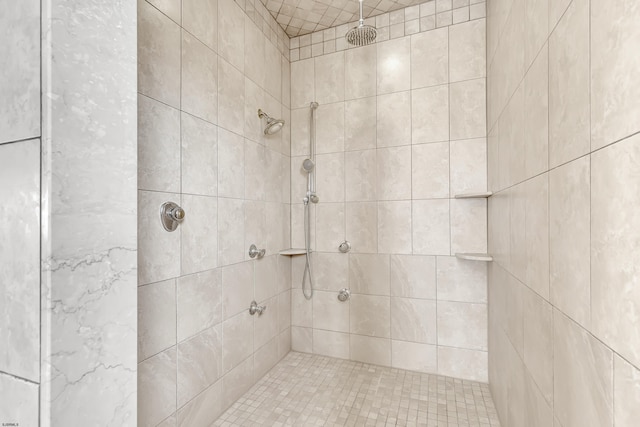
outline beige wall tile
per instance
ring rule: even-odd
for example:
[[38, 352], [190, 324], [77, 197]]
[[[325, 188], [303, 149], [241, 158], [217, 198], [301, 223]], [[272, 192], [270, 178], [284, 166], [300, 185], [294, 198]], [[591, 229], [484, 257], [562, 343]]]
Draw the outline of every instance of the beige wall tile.
[[179, 192], [181, 183], [180, 176], [180, 112], [173, 108], [146, 96], [138, 95], [138, 189], [173, 192]]
[[244, 198], [244, 177], [245, 173], [244, 158], [244, 143], [242, 137], [223, 129], [218, 128], [218, 196], [224, 197]]
[[311, 353], [313, 352], [313, 342], [312, 338], [313, 328], [307, 328], [292, 326], [291, 331], [291, 347], [292, 351]]
[[215, 421], [223, 411], [222, 402], [222, 385], [223, 381], [219, 380], [178, 410], [177, 415], [177, 425], [181, 426], [196, 425], [206, 425]]
[[171, 348], [148, 359], [138, 364], [138, 384], [137, 388], [139, 397], [138, 401], [137, 424], [141, 426], [155, 426], [176, 411], [176, 374], [177, 370], [176, 363], [176, 347]]
[[348, 203], [346, 206], [346, 236], [352, 246], [352, 251], [356, 253], [373, 253], [377, 252], [377, 203], [373, 202], [363, 202], [361, 203]]
[[222, 342], [223, 328], [219, 325], [204, 331], [178, 345], [177, 356], [178, 375], [177, 379], [178, 389], [178, 407], [182, 406], [219, 379], [222, 375], [223, 359]]
[[487, 303], [487, 267], [485, 263], [481, 263], [471, 262], [453, 257], [439, 256], [437, 259], [437, 299], [451, 301], [477, 303]]
[[637, 74], [632, 71], [640, 68], [640, 60], [637, 54], [637, 48], [640, 42], [640, 31], [636, 24], [640, 14], [640, 9], [636, 3], [631, 0], [625, 0], [606, 5], [599, 2], [593, 2], [591, 9], [591, 78], [592, 102], [591, 106], [592, 136], [591, 148], [596, 149], [640, 131], [640, 127], [636, 119], [640, 113], [637, 100], [640, 95], [640, 86]]
[[486, 93], [486, 86], [485, 79], [481, 78], [457, 83], [450, 84], [450, 138], [455, 140], [460, 139], [464, 139], [486, 137], [486, 102], [483, 95]]
[[438, 328], [437, 335], [438, 345], [487, 351], [487, 305], [455, 302], [437, 301], [437, 320]]
[[604, 427], [613, 425], [613, 357], [612, 352], [577, 324], [558, 311], [554, 309], [554, 407], [555, 415], [563, 425], [568, 427], [579, 426], [593, 426]]
[[352, 334], [350, 337], [350, 351], [351, 359], [353, 360], [385, 366], [389, 366], [391, 363], [391, 340], [387, 338], [381, 338], [364, 336]]
[[436, 344], [437, 338], [436, 307], [436, 302], [432, 300], [424, 300], [409, 298], [394, 298], [391, 299], [391, 338], [398, 340], [423, 343], [428, 344]]
[[260, 88], [264, 90], [266, 77], [265, 68], [265, 45], [269, 43], [264, 36], [260, 29], [256, 26], [248, 15], [244, 16], [244, 39], [245, 43], [244, 54], [244, 74], [250, 79]]
[[[368, 97], [366, 98], [352, 100], [345, 103], [345, 150], [348, 151], [369, 149], [376, 148], [377, 139], [376, 130], [377, 108], [377, 97]], [[349, 50], [347, 54], [355, 50]]]
[[217, 123], [218, 115], [218, 70], [216, 53], [188, 33], [183, 30], [182, 37], [181, 104], [181, 110], [212, 123]]
[[340, 302], [337, 298], [337, 293], [333, 292], [315, 291], [313, 298], [313, 324], [314, 330], [320, 329], [341, 332], [349, 332], [349, 308], [350, 304], [347, 302]]
[[378, 202], [378, 253], [385, 253], [408, 254], [412, 252], [412, 212], [411, 201], [397, 201], [393, 202]]
[[433, 373], [437, 372], [437, 347], [434, 345], [424, 344], [394, 340], [391, 340], [391, 347], [392, 351], [391, 358], [391, 366], [395, 368], [421, 372]]
[[400, 297], [430, 299], [435, 299], [436, 295], [436, 262], [435, 257], [412, 255], [391, 255], [390, 260], [390, 275], [391, 295]]
[[222, 279], [220, 270], [216, 269], [179, 278], [177, 282], [177, 336], [179, 342], [221, 322], [223, 318], [222, 305]]
[[297, 108], [309, 108], [309, 103], [315, 100], [315, 74], [314, 59], [305, 59], [307, 60], [296, 61], [291, 64], [291, 105], [292, 109]]
[[344, 172], [346, 180], [346, 201], [361, 201], [376, 200], [376, 181], [377, 173], [376, 160], [377, 150], [366, 150], [362, 151], [345, 152], [346, 167]]
[[337, 252], [339, 244], [344, 241], [345, 231], [345, 203], [321, 203], [317, 205], [316, 216], [316, 229], [322, 231], [316, 234], [315, 242], [318, 251], [329, 252]]
[[524, 286], [523, 291], [523, 297], [524, 345], [524, 361], [535, 384], [534, 388], [539, 389], [539, 393], [550, 406], [553, 402], [553, 319], [552, 306], [546, 301]]
[[179, 225], [182, 230], [181, 237], [181, 246], [182, 250], [181, 257], [181, 274], [188, 274], [211, 269], [218, 266], [218, 208], [218, 199], [212, 197], [184, 195], [182, 197], [182, 206], [186, 213], [184, 221]]
[[344, 150], [344, 136], [345, 130], [344, 103], [342, 102], [331, 104], [320, 104], [317, 110], [316, 119], [316, 149], [318, 154], [340, 152]]
[[[239, 135], [243, 135], [244, 131], [244, 120], [245, 93], [244, 86], [245, 78], [243, 74], [233, 66], [222, 58], [218, 58], [218, 125]], [[256, 114], [253, 120], [259, 120]], [[270, 111], [269, 114], [276, 114]]]
[[181, 159], [182, 191], [186, 193], [213, 196], [217, 196], [218, 158], [217, 131], [216, 126], [188, 114], [182, 113], [180, 117], [181, 131]]
[[614, 355], [614, 387], [613, 391], [614, 413], [614, 425], [619, 426], [633, 426], [637, 421], [640, 416], [640, 408], [637, 403], [640, 401], [640, 370], [633, 366], [617, 355]]
[[[184, 29], [188, 31], [212, 49], [217, 51], [217, 38], [218, 4], [217, 0], [185, 0], [182, 5], [182, 25]], [[179, 13], [179, 5], [178, 7], [178, 15]], [[180, 22], [178, 19], [176, 22]]]
[[589, 103], [590, 98], [589, 69], [589, 0], [573, 1], [549, 39], [549, 153], [550, 167], [554, 167], [588, 153], [590, 148], [589, 126], [590, 122]]
[[589, 179], [590, 173], [590, 157], [584, 157], [550, 172], [549, 182], [550, 248], [550, 284], [551, 302], [574, 320], [586, 327], [590, 325], [590, 187]]
[[450, 142], [450, 195], [479, 192], [484, 192], [487, 188], [487, 138], [479, 138], [473, 139]]
[[479, 19], [452, 26], [448, 28], [449, 34], [449, 78], [451, 82], [455, 82], [486, 77], [486, 19]]
[[412, 147], [411, 168], [412, 166], [412, 177], [411, 182], [413, 199], [446, 198], [449, 196], [449, 178], [450, 174], [449, 167], [449, 143], [444, 142], [440, 143], [422, 144]]
[[549, 193], [549, 174], [544, 174], [525, 182], [525, 207], [526, 211], [525, 240], [527, 262], [525, 283], [533, 290], [545, 299], [549, 300]]
[[459, 378], [467, 378], [472, 380], [485, 382], [488, 380], [487, 369], [487, 362], [488, 356], [486, 351], [482, 351], [440, 346], [437, 347], [438, 357], [438, 374]]
[[450, 201], [451, 241], [451, 253], [454, 254], [458, 252], [487, 253], [487, 204], [486, 199], [455, 199]]
[[449, 51], [448, 28], [441, 28], [436, 30], [424, 32], [411, 36], [411, 88], [417, 88], [446, 84], [449, 82]]
[[344, 101], [345, 97], [345, 52], [337, 52], [330, 54], [321, 56], [315, 59], [315, 79], [316, 101], [322, 104]]
[[381, 295], [389, 295], [390, 291], [389, 284], [390, 273], [389, 256], [380, 254], [354, 254], [350, 254], [349, 271], [349, 287], [353, 293]]
[[224, 319], [227, 319], [249, 308], [246, 302], [250, 302], [254, 294], [254, 275], [253, 264], [249, 262], [245, 262], [222, 268], [223, 315]]
[[549, 146], [549, 69], [548, 46], [545, 44], [526, 76], [524, 82], [524, 113], [527, 118], [524, 122], [523, 134], [524, 148], [525, 174], [528, 178], [548, 170]]
[[171, 252], [167, 252], [165, 248], [180, 248], [181, 228], [171, 233], [166, 232], [158, 219], [158, 213], [161, 206], [164, 202], [170, 201], [181, 203], [179, 195], [166, 193], [138, 191], [138, 214], [139, 218], [138, 227], [138, 284], [141, 285], [176, 277], [180, 275], [180, 259]]
[[319, 329], [313, 329], [313, 353], [343, 359], [349, 359], [349, 339], [350, 335], [346, 333], [327, 331]]
[[218, 0], [218, 15], [220, 18], [218, 22], [218, 53], [228, 62], [241, 71], [244, 71], [244, 49], [245, 45], [244, 32], [244, 14], [239, 5], [232, 0]]
[[147, 2], [141, 0], [138, 4], [138, 89], [141, 94], [151, 97], [174, 107], [180, 107], [180, 78], [181, 32], [180, 27]]
[[413, 90], [411, 100], [411, 142], [414, 144], [420, 144], [432, 142], [445, 141], [449, 139], [450, 131], [449, 127], [450, 113], [449, 105], [450, 95], [449, 86], [445, 85]]
[[227, 407], [232, 404], [249, 389], [254, 382], [253, 356], [250, 356], [235, 368], [223, 377], [223, 407]]
[[352, 334], [389, 338], [390, 336], [390, 298], [387, 296], [380, 296], [357, 294], [353, 294], [350, 299], [349, 316], [349, 332]]
[[348, 50], [345, 54], [345, 99], [353, 99], [366, 97], [376, 95], [376, 66], [377, 60], [376, 45], [369, 45], [369, 46]]
[[387, 147], [405, 145], [411, 144], [412, 135], [411, 134], [412, 129], [411, 124], [412, 118], [411, 91], [404, 91], [377, 96], [377, 125], [376, 129], [377, 141], [377, 147]]
[[411, 161], [411, 147], [408, 146], [378, 149], [377, 156], [377, 194], [378, 200], [406, 200], [411, 198], [411, 169], [407, 167]]
[[640, 332], [637, 327], [637, 317], [640, 310], [640, 291], [638, 285], [638, 254], [639, 222], [635, 209], [640, 203], [640, 178], [637, 171], [640, 164], [640, 136], [635, 136], [592, 154], [591, 188], [591, 270], [592, 276], [591, 289], [592, 330], [596, 336], [636, 366], [640, 364]]
[[333, 153], [331, 154], [324, 154], [316, 156], [316, 165], [317, 169], [316, 176], [316, 186], [318, 194], [321, 195], [323, 202], [345, 202], [345, 153]]
[[376, 43], [377, 53], [377, 95], [388, 93], [409, 90], [411, 85], [410, 72], [410, 38], [402, 38]]
[[244, 200], [223, 198], [218, 198], [218, 219], [217, 223], [218, 229], [218, 265], [223, 266], [239, 262], [245, 259], [245, 254], [248, 250], [244, 246], [244, 240], [238, 237], [244, 235]]
[[413, 254], [436, 255], [450, 255], [451, 249], [450, 220], [449, 199], [442, 200], [415, 200], [412, 202], [413, 246]]
[[176, 344], [176, 289], [175, 280], [170, 280], [138, 287], [138, 360], [142, 361]]

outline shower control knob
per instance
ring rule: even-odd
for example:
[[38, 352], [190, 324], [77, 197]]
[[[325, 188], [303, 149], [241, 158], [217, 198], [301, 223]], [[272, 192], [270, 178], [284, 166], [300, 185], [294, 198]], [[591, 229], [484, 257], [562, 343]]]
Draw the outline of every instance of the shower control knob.
[[185, 216], [185, 212], [182, 208], [178, 206], [171, 210], [170, 214], [172, 218], [176, 221], [181, 221], [183, 220]]
[[161, 206], [160, 215], [162, 224], [166, 231], [172, 232], [176, 230], [178, 226], [184, 219], [186, 215], [185, 211], [180, 206], [173, 202], [166, 202]]

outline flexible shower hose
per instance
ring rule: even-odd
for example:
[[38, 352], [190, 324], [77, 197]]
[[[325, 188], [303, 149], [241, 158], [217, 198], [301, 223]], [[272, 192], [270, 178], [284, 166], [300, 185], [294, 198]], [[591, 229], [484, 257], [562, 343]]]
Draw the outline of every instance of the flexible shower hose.
[[[304, 297], [309, 301], [313, 296], [313, 285], [311, 268], [310, 261], [311, 250], [310, 249], [310, 212], [309, 201], [305, 199], [304, 206], [304, 214], [305, 248], [306, 251], [305, 256], [305, 267], [303, 275], [302, 284], [302, 289]], [[307, 279], [308, 276], [309, 287], [309, 291], [305, 291]]]

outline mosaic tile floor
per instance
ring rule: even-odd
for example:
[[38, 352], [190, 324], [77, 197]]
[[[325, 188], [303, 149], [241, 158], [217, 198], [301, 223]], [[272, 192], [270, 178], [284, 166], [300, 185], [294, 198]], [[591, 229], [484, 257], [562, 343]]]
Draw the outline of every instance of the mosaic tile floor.
[[376, 426], [493, 427], [500, 426], [487, 384], [407, 371], [314, 355], [291, 352], [264, 377], [222, 415], [212, 426]]

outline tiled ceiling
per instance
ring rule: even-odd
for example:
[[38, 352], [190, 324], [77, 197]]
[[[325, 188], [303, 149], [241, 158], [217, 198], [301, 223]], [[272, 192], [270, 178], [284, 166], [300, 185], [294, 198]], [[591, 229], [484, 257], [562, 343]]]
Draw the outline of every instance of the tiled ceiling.
[[[289, 37], [293, 37], [356, 21], [359, 19], [359, 5], [358, 0], [260, 0], [277, 22], [285, 31]], [[374, 16], [424, 2], [426, 0], [364, 0], [363, 13], [365, 18]]]

